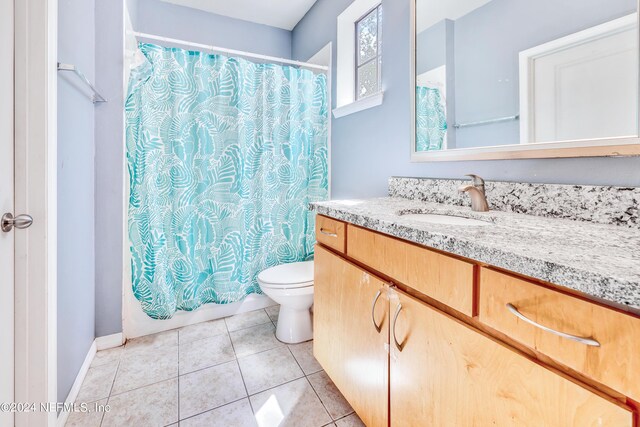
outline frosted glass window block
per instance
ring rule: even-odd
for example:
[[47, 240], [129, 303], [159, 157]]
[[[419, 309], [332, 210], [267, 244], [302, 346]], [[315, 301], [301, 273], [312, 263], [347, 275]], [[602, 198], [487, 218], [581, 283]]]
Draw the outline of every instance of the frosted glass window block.
[[378, 62], [374, 60], [367, 63], [358, 69], [358, 98], [362, 98], [376, 93], [379, 91]]
[[360, 20], [357, 24], [357, 47], [358, 65], [362, 65], [363, 63], [376, 57], [378, 53], [378, 11], [376, 8]]
[[356, 85], [356, 99], [358, 99], [378, 93], [381, 87], [381, 67], [382, 61], [381, 57], [382, 47], [382, 6], [378, 5], [377, 7], [369, 12], [356, 22], [356, 65], [355, 69]]

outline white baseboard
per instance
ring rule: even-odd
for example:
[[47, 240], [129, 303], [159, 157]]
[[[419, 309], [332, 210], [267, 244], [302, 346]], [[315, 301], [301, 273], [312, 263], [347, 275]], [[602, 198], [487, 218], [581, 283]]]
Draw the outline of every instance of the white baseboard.
[[123, 332], [110, 335], [96, 338], [95, 343], [98, 351], [104, 350], [112, 348], [118, 347], [124, 344]]
[[[77, 375], [70, 391], [65, 401], [65, 404], [71, 404], [75, 402], [83, 382], [94, 358], [97, 351], [96, 339], [94, 340]], [[64, 427], [69, 416], [69, 412], [63, 411], [58, 415], [57, 422], [57, 427]]]
[[[96, 338], [93, 342], [78, 373], [71, 389], [65, 401], [65, 406], [73, 404], [76, 400], [83, 382], [92, 363], [97, 351], [104, 350], [124, 345], [122, 332], [110, 335]], [[69, 416], [69, 412], [63, 411], [58, 415], [57, 422], [57, 427], [64, 427]]]

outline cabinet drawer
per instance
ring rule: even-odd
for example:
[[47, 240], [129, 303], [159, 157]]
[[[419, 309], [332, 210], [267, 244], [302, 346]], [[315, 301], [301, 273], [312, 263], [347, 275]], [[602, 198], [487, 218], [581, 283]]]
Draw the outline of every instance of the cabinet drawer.
[[438, 252], [348, 224], [347, 251], [348, 256], [376, 270], [389, 277], [461, 312], [469, 316], [473, 314], [474, 264], [445, 255]]
[[320, 215], [316, 215], [316, 241], [341, 253], [346, 253], [346, 223]]
[[[485, 324], [585, 375], [636, 400], [640, 400], [640, 328], [640, 319], [521, 279], [486, 268], [481, 268], [480, 284], [479, 318]], [[589, 344], [559, 335], [553, 331], [596, 341]], [[540, 325], [532, 325], [525, 318]]]

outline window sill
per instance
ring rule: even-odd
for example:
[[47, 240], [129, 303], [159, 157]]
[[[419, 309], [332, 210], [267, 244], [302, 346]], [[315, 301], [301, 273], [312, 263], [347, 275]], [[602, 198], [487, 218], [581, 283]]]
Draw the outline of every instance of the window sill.
[[384, 92], [382, 91], [378, 93], [361, 99], [339, 107], [333, 109], [333, 115], [335, 118], [339, 118], [355, 113], [371, 108], [381, 105], [383, 101]]

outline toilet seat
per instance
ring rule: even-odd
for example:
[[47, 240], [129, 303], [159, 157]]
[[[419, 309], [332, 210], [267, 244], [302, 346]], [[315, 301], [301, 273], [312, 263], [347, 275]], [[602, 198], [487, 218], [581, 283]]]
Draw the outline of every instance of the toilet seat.
[[290, 289], [303, 288], [313, 286], [313, 278], [314, 272], [313, 265], [313, 261], [300, 262], [278, 265], [262, 271], [258, 276], [257, 280], [262, 287], [273, 289]]

